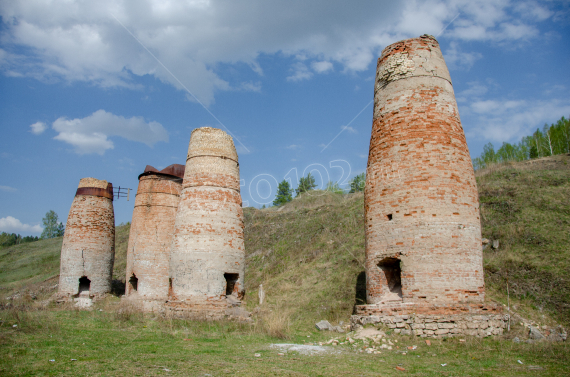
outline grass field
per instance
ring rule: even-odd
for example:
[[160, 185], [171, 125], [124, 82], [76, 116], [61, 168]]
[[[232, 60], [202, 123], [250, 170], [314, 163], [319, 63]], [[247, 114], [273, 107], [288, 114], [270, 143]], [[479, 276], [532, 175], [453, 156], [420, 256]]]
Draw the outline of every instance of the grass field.
[[[539, 375], [562, 376], [570, 373], [568, 362], [569, 348], [567, 344], [534, 343], [530, 344], [488, 339], [466, 338], [464, 343], [460, 339], [432, 340], [429, 347], [423, 340], [409, 337], [389, 336], [394, 345], [392, 351], [384, 350], [376, 355], [359, 352], [365, 344], [360, 341], [352, 345], [324, 346], [326, 353], [306, 355], [295, 352], [283, 352], [270, 346], [278, 343], [315, 344], [329, 340], [333, 333], [319, 333], [310, 328], [305, 331], [293, 331], [286, 340], [269, 336], [255, 324], [172, 320], [134, 313], [116, 313], [117, 298], [100, 304], [91, 312], [67, 309], [4, 311], [0, 333], [0, 374], [4, 376], [73, 376], [77, 375], [94, 376], [268, 376], [393, 376], [405, 374], [419, 376], [531, 376]], [[410, 350], [406, 347], [415, 345], [418, 349]], [[334, 335], [343, 339], [342, 333]], [[406, 371], [396, 370], [398, 366]]]
[[[512, 323], [511, 332], [498, 339], [433, 340], [429, 347], [422, 340], [390, 335], [399, 347], [376, 355], [358, 352], [364, 344], [327, 346], [332, 352], [310, 356], [291, 352], [281, 356], [269, 345], [284, 342], [302, 344], [327, 341], [334, 333], [315, 333], [314, 323], [324, 318], [335, 324], [348, 321], [354, 305], [363, 299], [364, 225], [362, 193], [344, 195], [315, 191], [279, 208], [245, 209], [246, 275], [246, 308], [254, 313], [252, 324], [190, 322], [140, 314], [119, 306], [119, 298], [114, 296], [96, 304], [96, 310], [84, 312], [65, 306], [45, 305], [56, 289], [62, 238], [46, 240], [0, 249], [0, 375], [142, 375], [240, 375], [339, 376], [343, 375], [382, 376], [405, 374], [421, 376], [473, 376], [570, 375], [570, 355], [567, 344], [512, 342], [513, 337], [526, 338], [526, 329], [517, 322]], [[570, 156], [557, 156], [524, 163], [496, 166], [477, 172], [484, 237], [501, 242], [498, 250], [485, 249], [484, 260], [488, 300], [510, 305], [512, 312], [538, 325], [570, 324]], [[119, 295], [124, 285], [129, 223], [116, 229], [115, 294]], [[257, 290], [260, 284], [265, 288], [267, 303], [258, 307]], [[401, 354], [410, 345], [417, 345], [418, 349]], [[406, 371], [395, 370], [398, 365]]]

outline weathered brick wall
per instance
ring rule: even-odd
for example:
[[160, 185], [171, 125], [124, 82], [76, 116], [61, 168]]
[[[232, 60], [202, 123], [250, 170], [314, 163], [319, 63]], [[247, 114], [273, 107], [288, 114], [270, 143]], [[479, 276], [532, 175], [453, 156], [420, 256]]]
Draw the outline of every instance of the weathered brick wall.
[[478, 195], [470, 156], [458, 112], [450, 77], [437, 41], [430, 35], [398, 42], [387, 47], [378, 61], [373, 122], [366, 179], [365, 202], [367, 298], [369, 304], [391, 303], [483, 302], [484, 289]]
[[[131, 225], [127, 252], [126, 289], [125, 295], [130, 299], [153, 300], [166, 300], [168, 296], [169, 278], [170, 248], [174, 231], [174, 224], [182, 187], [183, 165], [172, 165], [159, 172], [148, 166], [144, 173], [140, 176]], [[180, 172], [180, 176], [169, 174], [174, 166]], [[142, 305], [150, 310], [157, 309], [152, 305]]]
[[243, 216], [239, 186], [239, 168], [237, 154], [231, 137], [221, 130], [208, 127], [193, 130], [190, 142], [181, 198], [176, 216], [174, 236], [172, 241], [170, 260], [170, 275], [171, 283], [169, 308], [174, 311], [187, 309], [192, 310], [201, 308], [208, 312], [226, 308], [226, 294], [228, 278], [233, 289], [231, 293], [238, 299], [244, 295], [244, 267], [245, 257], [243, 227]]
[[115, 238], [115, 228], [112, 195], [113, 191], [112, 184], [90, 178], [83, 178], [80, 183], [69, 213], [62, 246], [58, 295], [62, 298], [74, 296], [79, 293], [79, 278], [86, 277], [89, 281], [89, 296], [99, 296], [111, 291], [111, 283], [114, 260]]

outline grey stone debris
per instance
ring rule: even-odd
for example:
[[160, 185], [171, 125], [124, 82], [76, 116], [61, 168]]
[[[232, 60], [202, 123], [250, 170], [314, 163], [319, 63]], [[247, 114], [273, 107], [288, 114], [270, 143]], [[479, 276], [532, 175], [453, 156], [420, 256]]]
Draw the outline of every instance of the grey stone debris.
[[516, 343], [520, 343], [520, 339], [518, 337], [514, 337], [512, 341]]
[[551, 332], [549, 336], [548, 334], [547, 340], [552, 341], [560, 342], [561, 341], [566, 341], [567, 337], [567, 333], [566, 330], [559, 325], [556, 329], [551, 329]]
[[325, 320], [321, 320], [320, 322], [316, 323], [316, 328], [320, 331], [327, 330], [332, 331], [334, 330], [332, 326], [329, 322]]
[[340, 326], [335, 326], [334, 325], [333, 330], [340, 333], [344, 333], [346, 331]]
[[530, 325], [529, 332], [529, 338], [535, 340], [540, 340], [545, 339], [544, 335], [538, 330], [538, 328], [531, 326]]
[[494, 249], [498, 249], [499, 247], [499, 240], [493, 240], [492, 247]]

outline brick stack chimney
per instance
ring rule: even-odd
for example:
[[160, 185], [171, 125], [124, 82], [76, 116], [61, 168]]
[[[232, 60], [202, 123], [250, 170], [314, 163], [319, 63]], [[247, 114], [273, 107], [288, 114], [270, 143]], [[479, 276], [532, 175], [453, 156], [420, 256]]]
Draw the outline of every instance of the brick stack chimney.
[[112, 184], [106, 181], [92, 178], [82, 178], [80, 182], [68, 216], [61, 252], [60, 274], [58, 290], [58, 296], [62, 299], [76, 297], [98, 297], [111, 292], [111, 286], [115, 252], [115, 231]]
[[367, 298], [368, 304], [421, 304], [471, 302], [482, 302], [484, 298], [484, 286], [478, 194], [472, 164], [458, 111], [450, 76], [437, 41], [433, 36], [425, 35], [418, 38], [404, 40], [386, 47], [378, 61], [375, 89], [373, 122], [367, 170], [365, 199]]
[[238, 156], [231, 137], [222, 130], [209, 127], [197, 128], [192, 132], [188, 153], [181, 197], [176, 217], [174, 236], [172, 241], [170, 257], [170, 301], [167, 306], [174, 311], [181, 311], [186, 315], [198, 314], [213, 318], [217, 318], [223, 315], [228, 306], [238, 305], [244, 293], [244, 266], [245, 260], [243, 224], [243, 214], [241, 203]]
[[151, 166], [147, 165], [144, 172], [139, 177], [139, 182], [132, 219], [127, 254], [126, 283], [125, 295], [129, 301], [138, 302], [144, 311], [158, 311], [168, 298], [169, 280], [170, 249], [174, 228], [175, 219], [181, 192], [185, 166], [178, 164], [173, 164], [160, 171]]

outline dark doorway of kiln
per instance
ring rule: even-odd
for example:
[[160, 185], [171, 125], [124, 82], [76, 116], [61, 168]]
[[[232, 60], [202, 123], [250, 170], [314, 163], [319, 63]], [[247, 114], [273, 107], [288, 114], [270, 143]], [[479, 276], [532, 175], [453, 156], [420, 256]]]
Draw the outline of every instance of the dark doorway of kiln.
[[402, 301], [402, 295], [401, 272], [400, 260], [396, 258], [384, 258], [378, 265], [381, 271], [382, 289], [382, 296], [381, 301]]
[[91, 282], [86, 276], [82, 276], [79, 280], [79, 285], [78, 294], [80, 294], [83, 292], [89, 292], [90, 288], [90, 284]]
[[134, 273], [130, 278], [129, 281], [130, 286], [131, 290], [136, 292], [138, 289], [138, 279]]
[[226, 281], [226, 295], [231, 295], [234, 291], [236, 287], [237, 282], [239, 278], [239, 274], [235, 273], [226, 273], [225, 272], [224, 277]]

